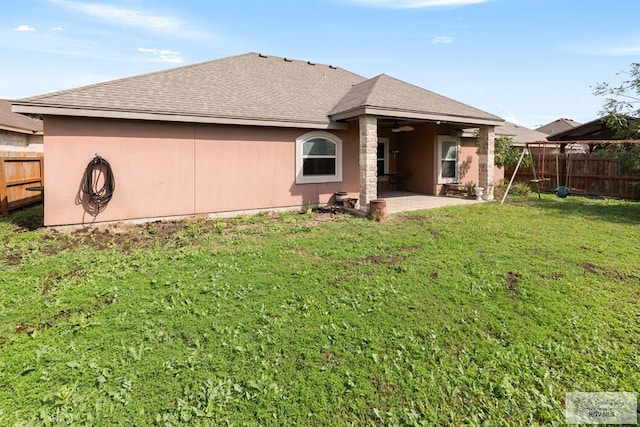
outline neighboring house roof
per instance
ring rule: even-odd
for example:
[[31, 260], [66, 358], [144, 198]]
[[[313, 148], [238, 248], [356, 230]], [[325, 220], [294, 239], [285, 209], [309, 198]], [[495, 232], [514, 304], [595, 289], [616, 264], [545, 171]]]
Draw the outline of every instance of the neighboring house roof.
[[[341, 128], [346, 126], [335, 121], [351, 118], [350, 113], [369, 106], [365, 103], [372, 99], [378, 107], [395, 117], [400, 111], [430, 118], [435, 113], [445, 112], [442, 116], [475, 124], [502, 123], [500, 118], [417, 87], [386, 76], [379, 76], [371, 80], [337, 67], [253, 53], [241, 55], [172, 69], [14, 101], [14, 111], [44, 114], [211, 123], [324, 128]], [[341, 118], [330, 117], [331, 113]]]
[[554, 135], [576, 127], [582, 124], [571, 119], [565, 118], [560, 118], [547, 124], [539, 127], [534, 130], [548, 135]]
[[[547, 135], [513, 123], [504, 121], [501, 125], [495, 127], [495, 131], [494, 132], [496, 137], [508, 137], [513, 139], [515, 145], [524, 145], [525, 143], [546, 142], [547, 140]], [[476, 128], [471, 128], [469, 129], [464, 129], [462, 135], [464, 137], [474, 137], [478, 129]]]
[[378, 76], [355, 85], [335, 107], [329, 114], [336, 120], [351, 118], [364, 114], [370, 114], [397, 117], [436, 120], [465, 123], [471, 118], [479, 122], [504, 122], [501, 118], [465, 104], [386, 75], [382, 74]]
[[526, 127], [509, 122], [505, 122], [504, 124], [496, 127], [495, 134], [499, 136], [505, 136], [513, 139], [515, 143], [522, 144], [526, 143], [545, 142], [547, 141], [547, 135], [541, 132], [527, 128]]
[[616, 131], [607, 126], [603, 119], [600, 118], [581, 125], [550, 136], [547, 138], [551, 141], [596, 141], [601, 142], [630, 141], [632, 140], [619, 137]]
[[34, 119], [24, 115], [12, 112], [11, 101], [3, 99], [0, 99], [0, 129], [14, 132], [32, 134], [42, 133], [43, 129], [43, 125], [41, 120]]

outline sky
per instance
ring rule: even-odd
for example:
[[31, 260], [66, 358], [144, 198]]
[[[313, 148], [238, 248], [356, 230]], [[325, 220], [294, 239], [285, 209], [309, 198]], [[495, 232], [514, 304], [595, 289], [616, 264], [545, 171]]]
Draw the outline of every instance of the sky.
[[0, 18], [0, 98], [16, 99], [251, 52], [334, 65], [370, 78], [383, 73], [497, 115], [509, 121], [533, 128], [563, 117], [586, 122], [597, 118], [605, 99], [593, 95], [593, 86], [601, 82], [620, 83], [632, 62], [640, 62], [640, 0], [374, 0], [3, 0]]

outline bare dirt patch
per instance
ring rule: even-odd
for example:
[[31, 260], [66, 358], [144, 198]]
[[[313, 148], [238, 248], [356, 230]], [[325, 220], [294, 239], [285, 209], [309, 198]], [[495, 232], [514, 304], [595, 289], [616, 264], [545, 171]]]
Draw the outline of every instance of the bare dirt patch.
[[355, 262], [355, 265], [365, 263], [377, 265], [381, 265], [394, 266], [404, 261], [406, 257], [396, 256], [374, 255], [369, 255]]
[[22, 262], [22, 258], [19, 254], [15, 253], [11, 253], [6, 255], [4, 260], [7, 265], [12, 266], [18, 265]]
[[581, 265], [585, 272], [585, 273], [592, 274], [597, 274], [616, 281], [625, 283], [632, 282], [640, 282], [640, 274], [629, 274], [625, 273], [615, 270], [611, 269], [607, 269], [591, 263], [584, 263]]
[[339, 357], [335, 354], [332, 352], [328, 351], [324, 351], [323, 353], [322, 351], [322, 361], [324, 366], [330, 368], [337, 366], [339, 363]]
[[597, 274], [600, 269], [600, 267], [594, 264], [590, 263], [584, 263], [581, 265], [585, 272], [586, 273]]
[[521, 273], [508, 272], [506, 276], [505, 275], [505, 280], [507, 284], [508, 289], [515, 295], [519, 294], [519, 290], [518, 283], [523, 277]]

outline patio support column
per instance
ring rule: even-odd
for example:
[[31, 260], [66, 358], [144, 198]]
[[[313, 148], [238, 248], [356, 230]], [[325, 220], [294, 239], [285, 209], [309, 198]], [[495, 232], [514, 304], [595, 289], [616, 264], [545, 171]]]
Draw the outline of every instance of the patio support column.
[[359, 130], [360, 152], [359, 157], [360, 181], [360, 210], [368, 213], [370, 209], [370, 201], [377, 198], [377, 118], [373, 116], [364, 115], [359, 117]]
[[495, 126], [481, 126], [479, 130], [478, 142], [479, 168], [479, 186], [484, 188], [484, 199], [490, 201], [494, 199], [494, 154]]

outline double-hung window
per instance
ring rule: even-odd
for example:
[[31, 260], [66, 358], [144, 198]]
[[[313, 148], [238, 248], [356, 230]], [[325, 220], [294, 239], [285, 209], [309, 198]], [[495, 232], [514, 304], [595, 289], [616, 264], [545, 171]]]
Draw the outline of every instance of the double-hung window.
[[459, 142], [457, 138], [446, 135], [438, 135], [438, 184], [453, 183], [459, 183], [459, 167], [458, 163], [459, 153]]
[[342, 140], [331, 133], [318, 131], [314, 131], [305, 134], [296, 139], [296, 183], [300, 184], [311, 183], [342, 182]]

